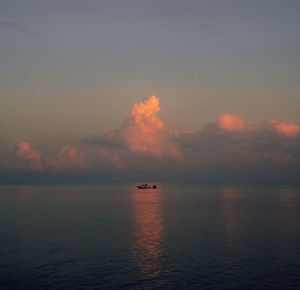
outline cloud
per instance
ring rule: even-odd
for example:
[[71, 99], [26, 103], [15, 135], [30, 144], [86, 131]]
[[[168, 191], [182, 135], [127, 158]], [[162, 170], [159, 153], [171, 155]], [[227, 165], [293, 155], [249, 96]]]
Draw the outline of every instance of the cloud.
[[123, 171], [128, 169], [128, 163], [124, 157], [122, 157], [122, 152], [119, 152], [116, 150], [100, 149], [99, 152], [100, 155], [100, 159], [107, 161], [113, 164], [114, 167], [118, 169]]
[[0, 27], [9, 28], [19, 32], [26, 33], [31, 33], [31, 29], [26, 25], [22, 23], [14, 21], [10, 21], [0, 20]]
[[17, 169], [33, 171], [42, 171], [44, 168], [41, 161], [41, 154], [38, 150], [31, 149], [30, 144], [27, 142], [23, 142], [19, 143], [18, 148], [16, 152], [16, 165]]
[[125, 122], [121, 133], [125, 141], [128, 146], [132, 151], [145, 152], [154, 155], [161, 156], [163, 149], [161, 145], [164, 141], [164, 132], [163, 130], [164, 126], [162, 122], [155, 114], [160, 110], [159, 103], [159, 99], [153, 96], [142, 102], [134, 104], [131, 112], [131, 116]]
[[290, 137], [294, 137], [297, 135], [298, 135], [300, 127], [298, 125], [291, 123], [285, 123], [274, 120], [270, 120], [269, 123], [269, 124], [273, 130], [280, 134], [282, 134]]
[[158, 18], [172, 18], [180, 16], [180, 12], [177, 10], [173, 8], [174, 9], [165, 9], [160, 11], [156, 16]]
[[245, 123], [240, 116], [224, 114], [218, 118], [216, 122], [208, 125], [202, 130], [198, 132], [178, 135], [177, 142], [180, 143], [184, 153], [184, 170], [199, 180], [254, 181], [298, 181], [297, 172], [300, 168], [300, 136], [296, 134], [298, 126], [294, 124], [288, 124], [275, 121], [267, 121], [255, 123], [251, 122]]
[[203, 30], [211, 29], [215, 27], [216, 26], [211, 23], [201, 23], [199, 24], [198, 24], [186, 29], [188, 31], [193, 32]]
[[241, 117], [240, 117], [236, 115], [230, 114], [225, 113], [227, 114], [222, 114], [218, 119], [218, 127], [225, 130], [230, 131], [237, 131], [241, 130], [245, 128], [245, 126], [244, 122]]
[[159, 100], [156, 96], [152, 96], [142, 102], [135, 103], [132, 109], [130, 117], [125, 121], [121, 131], [121, 135], [130, 149], [131, 151], [144, 152], [153, 155], [160, 156], [164, 154], [173, 156], [178, 158], [180, 157], [180, 153], [170, 141], [170, 133], [165, 130], [163, 122], [155, 115], [160, 111]]
[[[172, 141], [173, 133], [166, 130], [162, 121], [155, 115], [160, 111], [159, 100], [156, 96], [151, 96], [145, 100], [134, 104], [129, 117], [125, 119], [121, 129], [119, 130], [98, 138], [86, 140], [88, 144], [96, 144], [102, 147], [106, 147], [105, 156], [112, 156], [112, 159], [115, 163], [116, 157], [116, 153], [107, 154], [109, 149], [117, 148], [122, 149], [125, 151], [141, 153], [158, 157], [167, 157], [181, 159], [182, 154]], [[118, 153], [121, 160], [122, 154]]]
[[56, 156], [53, 157], [49, 156], [45, 156], [42, 159], [42, 154], [37, 150], [32, 149], [28, 142], [22, 142], [18, 144], [17, 150], [15, 150], [8, 160], [1, 162], [1, 169], [7, 171], [11, 171], [44, 172], [67, 172], [82, 171], [86, 171], [90, 169], [90, 167], [87, 163], [83, 154], [78, 152], [75, 147], [67, 146], [62, 147]]
[[157, 114], [160, 110], [158, 97], [152, 96], [147, 99], [134, 105], [129, 116], [124, 122], [121, 129], [95, 139], [90, 139], [87, 143], [98, 146], [99, 163], [106, 167], [110, 165], [118, 171], [130, 173], [134, 176], [140, 175], [161, 177], [173, 180], [222, 181], [240, 181], [297, 180], [296, 172], [300, 169], [300, 138], [298, 134], [299, 126], [295, 124], [290, 124], [272, 120], [259, 122], [245, 122], [240, 116], [227, 113], [220, 115], [214, 123], [209, 124], [200, 131], [185, 133], [176, 133], [166, 130], [163, 122], [158, 118]]
[[152, 180], [212, 182], [299, 182], [298, 173], [300, 169], [300, 142], [299, 125], [272, 120], [257, 122], [244, 121], [240, 116], [227, 113], [221, 115], [212, 123], [197, 131], [178, 133], [166, 130], [164, 123], [159, 119], [158, 114], [160, 110], [159, 98], [152, 96], [142, 101], [134, 104], [130, 113], [119, 129], [97, 138], [90, 138], [84, 140], [83, 153], [79, 152], [74, 146], [63, 146], [56, 155], [42, 155], [39, 151], [32, 149], [29, 143], [25, 142], [20, 143], [9, 162], [2, 162], [0, 173], [11, 171], [34, 172], [44, 176], [55, 176], [64, 180], [87, 180], [91, 181], [112, 180]]
[[69, 146], [65, 146], [63, 147], [62, 147], [58, 154], [53, 158], [48, 157], [45, 162], [46, 163], [46, 167], [48, 170], [55, 171], [84, 171], [90, 169], [89, 165], [86, 163], [85, 158], [83, 154], [78, 152], [76, 148]]

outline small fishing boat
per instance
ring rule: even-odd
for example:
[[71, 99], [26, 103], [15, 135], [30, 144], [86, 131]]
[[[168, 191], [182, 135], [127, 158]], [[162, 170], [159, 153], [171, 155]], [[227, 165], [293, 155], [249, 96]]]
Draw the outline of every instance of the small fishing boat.
[[140, 184], [142, 185], [137, 185], [137, 188], [140, 189], [156, 189], [156, 185]]

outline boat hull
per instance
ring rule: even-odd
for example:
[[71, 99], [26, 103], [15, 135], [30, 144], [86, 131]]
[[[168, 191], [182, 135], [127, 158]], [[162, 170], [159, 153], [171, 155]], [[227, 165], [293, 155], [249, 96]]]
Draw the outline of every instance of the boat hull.
[[146, 185], [148, 186], [141, 185], [138, 185], [137, 188], [140, 189], [156, 189], [156, 185], [150, 186]]

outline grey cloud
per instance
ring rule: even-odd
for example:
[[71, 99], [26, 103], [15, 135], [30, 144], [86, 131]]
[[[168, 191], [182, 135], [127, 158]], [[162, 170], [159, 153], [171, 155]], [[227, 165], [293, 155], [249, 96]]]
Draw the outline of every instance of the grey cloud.
[[125, 147], [125, 145], [123, 141], [119, 139], [111, 138], [111, 136], [109, 135], [105, 135], [101, 136], [98, 136], [86, 138], [82, 140], [81, 139], [81, 143], [99, 147], [115, 149], [121, 149]]
[[166, 10], [161, 10], [156, 16], [159, 18], [171, 18], [176, 17], [180, 15], [180, 12], [178, 10], [174, 9], [164, 9]]
[[206, 179], [213, 180], [252, 181], [270, 181], [279, 182], [290, 181], [297, 182], [300, 165], [300, 136], [291, 137], [282, 136], [264, 128], [259, 127], [254, 130], [244, 130], [236, 132], [228, 132], [220, 130], [213, 123], [199, 132], [179, 135], [176, 141], [182, 145], [184, 153], [185, 170], [195, 176]]
[[32, 31], [28, 26], [22, 23], [14, 21], [10, 21], [0, 20], [0, 27], [7, 28], [20, 32], [25, 33], [31, 33]]
[[198, 31], [203, 30], [211, 29], [215, 27], [216, 26], [210, 23], [200, 23], [200, 24], [193, 26], [189, 28], [186, 28], [187, 31], [194, 32]]

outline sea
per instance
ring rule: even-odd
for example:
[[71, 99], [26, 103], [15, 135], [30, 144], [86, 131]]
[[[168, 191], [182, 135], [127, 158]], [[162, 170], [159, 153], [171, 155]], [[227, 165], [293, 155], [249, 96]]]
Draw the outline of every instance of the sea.
[[137, 189], [135, 184], [31, 186], [0, 186], [0, 289], [239, 289], [300, 289], [300, 188], [291, 186], [241, 186], [199, 185], [162, 183], [157, 185], [157, 189]]

